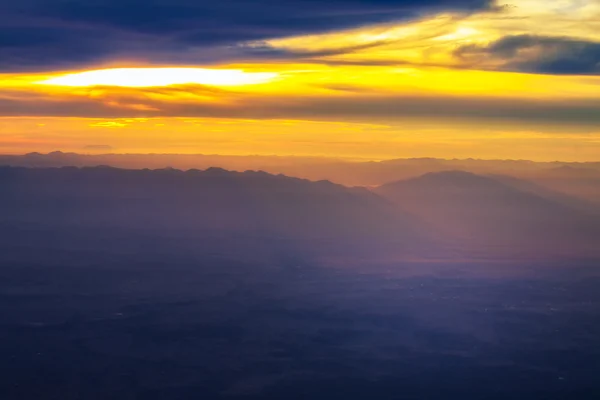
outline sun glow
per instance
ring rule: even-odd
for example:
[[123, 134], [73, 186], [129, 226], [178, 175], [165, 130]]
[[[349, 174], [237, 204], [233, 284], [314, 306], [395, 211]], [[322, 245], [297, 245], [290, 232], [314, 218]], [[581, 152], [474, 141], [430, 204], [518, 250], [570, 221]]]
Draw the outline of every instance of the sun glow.
[[76, 87], [97, 86], [142, 87], [152, 87], [191, 84], [198, 84], [216, 86], [238, 86], [268, 83], [280, 76], [276, 73], [264, 72], [246, 72], [242, 70], [232, 69], [177, 68], [116, 68], [81, 72], [68, 74], [37, 82], [38, 84]]

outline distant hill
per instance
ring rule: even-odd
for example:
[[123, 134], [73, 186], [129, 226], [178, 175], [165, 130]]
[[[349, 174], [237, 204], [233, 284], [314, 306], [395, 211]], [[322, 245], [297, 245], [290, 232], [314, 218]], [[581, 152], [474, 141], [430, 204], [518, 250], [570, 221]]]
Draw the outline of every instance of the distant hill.
[[318, 157], [265, 156], [255, 155], [242, 156], [199, 154], [100, 154], [96, 148], [92, 154], [81, 154], [58, 151], [46, 154], [34, 153], [23, 155], [0, 155], [0, 165], [31, 167], [93, 166], [106, 165], [120, 168], [135, 169], [159, 169], [169, 167], [185, 170], [190, 169], [206, 169], [210, 167], [218, 167], [234, 171], [261, 170], [275, 174], [282, 174], [314, 180], [327, 180], [349, 186], [376, 186], [402, 179], [408, 179], [432, 172], [441, 172], [449, 170], [462, 170], [478, 174], [497, 174], [513, 176], [519, 178], [528, 178], [543, 174], [547, 171], [564, 168], [583, 169], [589, 170], [593, 173], [600, 173], [600, 163], [535, 162], [524, 160], [501, 160], [410, 158], [377, 161], [343, 160], [334, 158]]
[[558, 191], [590, 201], [600, 207], [600, 169], [590, 167], [596, 164], [591, 164], [589, 167], [565, 165], [554, 168], [546, 169], [529, 174], [528, 179], [548, 188]]
[[600, 214], [600, 204], [586, 198], [586, 196], [582, 194], [578, 195], [572, 195], [565, 192], [553, 189], [539, 183], [525, 179], [521, 179], [505, 175], [489, 175], [489, 177], [495, 180], [521, 191], [534, 194], [564, 205], [568, 207], [576, 209], [592, 214]]
[[536, 193], [532, 188], [518, 187], [518, 180], [484, 176], [462, 171], [446, 171], [426, 174], [417, 178], [395, 182], [378, 187], [373, 191], [397, 203], [404, 211], [414, 214], [434, 229], [461, 243], [467, 248], [487, 248], [510, 252], [538, 252], [542, 254], [587, 254], [595, 251], [596, 244], [600, 242], [600, 221], [596, 215], [568, 205], [565, 201], [559, 201], [541, 190]]
[[351, 188], [325, 181], [312, 181], [258, 171], [233, 172], [218, 168], [182, 171], [170, 168], [155, 170], [144, 169], [130, 170], [100, 166], [45, 168], [0, 167], [0, 250], [7, 254], [14, 250], [38, 255], [48, 250], [115, 252], [178, 257], [214, 255], [270, 263], [275, 260], [293, 264], [308, 259], [373, 262], [396, 260], [435, 259], [528, 258], [583, 257], [600, 256], [600, 222], [598, 215], [588, 211], [578, 200], [519, 179], [500, 176], [485, 176], [462, 171], [437, 172], [384, 185], [374, 189]]
[[33, 226], [36, 230], [45, 229], [62, 234], [79, 230], [102, 232], [128, 232], [132, 235], [170, 238], [178, 245], [186, 244], [197, 249], [212, 248], [205, 243], [219, 243], [211, 247], [225, 253], [241, 244], [247, 247], [254, 247], [256, 252], [277, 251], [293, 248], [306, 254], [340, 253], [351, 254], [371, 254], [385, 250], [400, 255], [413, 250], [423, 239], [418, 222], [388, 201], [365, 189], [344, 187], [326, 181], [316, 182], [253, 171], [233, 172], [217, 168], [183, 171], [173, 169], [151, 170], [126, 170], [109, 167], [77, 168], [73, 167], [36, 169], [5, 167], [0, 169], [0, 185], [3, 191], [0, 201], [0, 222], [12, 226]]

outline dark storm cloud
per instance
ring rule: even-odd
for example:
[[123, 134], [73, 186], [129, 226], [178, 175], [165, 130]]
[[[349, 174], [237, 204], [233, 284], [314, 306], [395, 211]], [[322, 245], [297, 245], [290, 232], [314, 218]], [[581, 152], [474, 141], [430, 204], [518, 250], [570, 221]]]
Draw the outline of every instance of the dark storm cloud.
[[86, 28], [72, 29], [68, 28], [39, 26], [35, 28], [13, 27], [0, 27], [0, 71], [19, 71], [40, 70], [67, 67], [74, 63], [85, 64], [99, 61], [115, 47], [111, 45], [112, 41], [116, 41], [120, 39], [111, 32], [106, 32], [103, 37], [99, 31]]
[[72, 0], [25, 0], [0, 3], [0, 70], [51, 69], [56, 66], [77, 65], [120, 58], [153, 61], [156, 53], [161, 62], [168, 62], [168, 53], [185, 52], [186, 57], [176, 57], [175, 62], [188, 63], [205, 63], [210, 61], [210, 52], [216, 48], [234, 46], [244, 42], [343, 29], [372, 23], [410, 19], [429, 12], [442, 11], [470, 12], [490, 8], [494, 0], [251, 0]]
[[487, 66], [503, 70], [533, 73], [564, 75], [600, 75], [600, 43], [561, 37], [549, 37], [526, 35], [517, 35], [505, 37], [486, 46], [472, 45], [463, 46], [456, 51], [455, 55], [465, 61], [476, 65]]

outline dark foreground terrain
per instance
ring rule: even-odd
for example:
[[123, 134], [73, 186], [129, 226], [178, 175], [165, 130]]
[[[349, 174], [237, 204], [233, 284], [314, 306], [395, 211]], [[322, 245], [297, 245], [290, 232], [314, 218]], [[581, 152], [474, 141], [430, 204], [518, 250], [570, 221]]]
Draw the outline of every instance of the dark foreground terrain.
[[453, 172], [393, 183], [374, 191], [253, 172], [233, 173], [216, 169], [205, 171], [128, 171], [106, 168], [33, 170], [4, 168], [0, 175], [0, 400], [60, 400], [315, 399], [451, 399], [595, 400], [600, 398], [600, 272], [595, 242], [600, 226], [594, 212], [574, 201], [527, 186], [527, 192], [494, 179]]
[[598, 375], [600, 364], [600, 276], [593, 274], [594, 265], [397, 265], [346, 271], [310, 266], [279, 268], [213, 259], [194, 263], [169, 263], [163, 260], [141, 261], [126, 257], [106, 258], [95, 256], [85, 262], [68, 265], [5, 264], [0, 271], [0, 360], [0, 399], [334, 399], [597, 399], [600, 394]]

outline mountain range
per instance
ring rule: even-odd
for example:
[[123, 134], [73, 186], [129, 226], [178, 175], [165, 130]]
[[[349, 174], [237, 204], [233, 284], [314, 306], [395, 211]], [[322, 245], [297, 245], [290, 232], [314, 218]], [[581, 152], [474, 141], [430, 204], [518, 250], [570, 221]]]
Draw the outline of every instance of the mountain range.
[[460, 170], [482, 175], [499, 175], [510, 176], [539, 184], [545, 187], [577, 197], [582, 197], [600, 205], [600, 162], [536, 162], [525, 160], [495, 160], [416, 158], [384, 160], [380, 161], [348, 160], [320, 157], [258, 156], [259, 155], [237, 156], [197, 154], [81, 154], [56, 151], [48, 154], [32, 153], [21, 155], [0, 155], [0, 165], [5, 165], [42, 168], [49, 167], [75, 166], [79, 167], [107, 165], [128, 169], [159, 169], [171, 167], [184, 170], [217, 167], [234, 171], [261, 170], [274, 174], [283, 174], [316, 181], [327, 180], [347, 186], [378, 186], [398, 180], [414, 178], [427, 173]]
[[258, 171], [233, 172], [218, 168], [204, 170], [146, 169], [129, 170], [110, 167], [83, 167], [41, 168], [1, 167], [0, 227], [4, 247], [30, 249], [54, 247], [187, 255], [215, 254], [246, 259], [355, 259], [384, 260], [416, 259], [543, 258], [561, 257], [584, 258], [600, 256], [600, 220], [594, 206], [580, 199], [513, 177], [479, 175], [462, 171], [442, 171], [397, 181], [373, 188], [348, 187], [326, 181], [312, 181]]
[[466, 246], [477, 248], [491, 247], [509, 253], [517, 251], [535, 251], [539, 254], [564, 252], [586, 254], [593, 251], [600, 237], [600, 221], [597, 214], [590, 209], [584, 209], [579, 200], [544, 189], [515, 178], [492, 176], [482, 176], [462, 171], [447, 171], [436, 173], [429, 173], [417, 178], [390, 183], [379, 187], [373, 191], [395, 202], [403, 210], [413, 214], [436, 231]]

